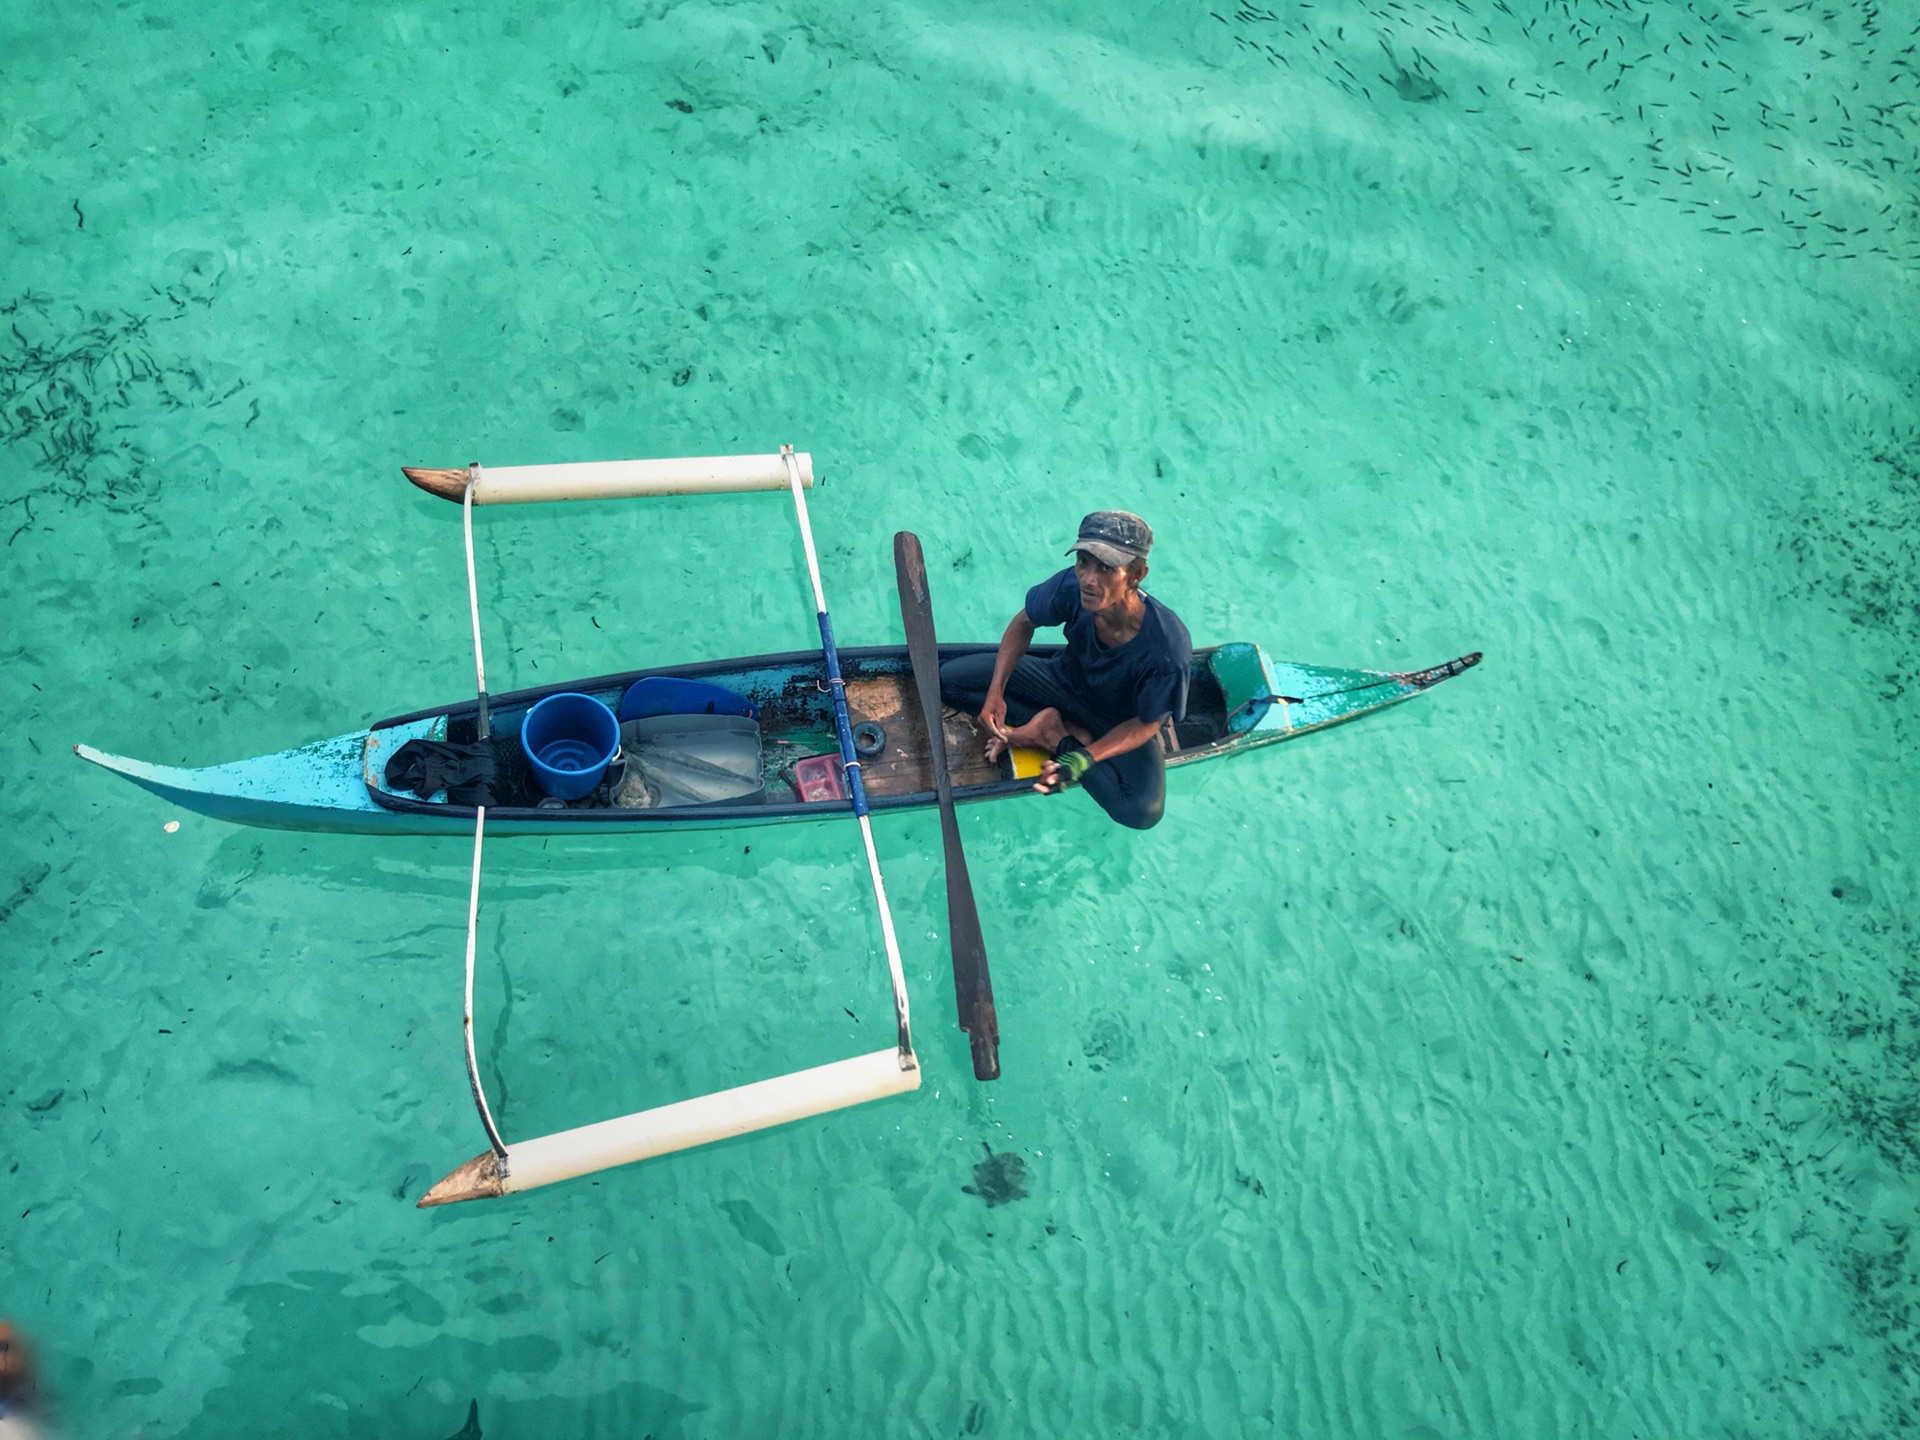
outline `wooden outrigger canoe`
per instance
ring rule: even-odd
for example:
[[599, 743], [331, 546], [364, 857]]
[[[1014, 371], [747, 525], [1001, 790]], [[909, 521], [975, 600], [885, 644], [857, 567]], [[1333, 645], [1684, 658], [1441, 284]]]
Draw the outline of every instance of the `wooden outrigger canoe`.
[[[850, 799], [801, 800], [788, 776], [795, 760], [838, 753], [832, 702], [818, 650], [652, 669], [571, 681], [490, 697], [493, 742], [510, 792], [487, 810], [487, 829], [494, 834], [581, 834], [736, 826], [845, 816]], [[635, 682], [659, 677], [688, 678], [731, 691], [758, 707], [765, 781], [760, 795], [716, 804], [620, 809], [603, 793], [560, 809], [542, 808], [519, 750], [519, 723], [535, 702], [557, 692], [584, 692], [615, 708]], [[476, 807], [416, 796], [387, 784], [386, 763], [408, 739], [474, 741], [478, 701], [466, 700], [377, 721], [368, 727], [277, 753], [195, 769], [159, 765], [76, 745], [75, 753], [189, 810], [228, 821], [269, 828], [377, 834], [465, 834], [474, 828]], [[1413, 672], [1380, 672], [1271, 661], [1257, 646], [1242, 642], [1195, 652], [1187, 716], [1169, 729], [1169, 766], [1178, 767], [1272, 745], [1398, 704], [1478, 663], [1477, 653]], [[885, 744], [862, 764], [873, 811], [929, 808], [935, 803], [927, 729], [913, 700], [911, 674], [904, 646], [841, 650], [850, 719], [880, 726]], [[970, 715], [948, 714], [945, 740], [957, 803], [1031, 795], [1031, 781], [1014, 775], [1010, 756], [992, 765], [983, 760], [984, 735]], [[942, 660], [993, 646], [948, 644], [940, 649]], [[1059, 647], [1035, 646], [1037, 656]]]
[[[870, 812], [941, 805], [959, 1018], [972, 1043], [976, 1079], [999, 1076], [997, 1020], [951, 804], [1033, 793], [1014, 756], [987, 763], [973, 718], [939, 710], [936, 685], [916, 682], [908, 646], [839, 651], [834, 639], [803, 492], [814, 484], [810, 457], [783, 445], [780, 454], [482, 469], [405, 471], [417, 487], [462, 505], [476, 676], [476, 698], [400, 716], [288, 751], [196, 769], [149, 764], [76, 744], [75, 753], [191, 810], [239, 823], [286, 829], [395, 834], [474, 833], [473, 860], [466, 928], [464, 1034], [467, 1081], [490, 1147], [449, 1174], [418, 1200], [423, 1207], [501, 1196], [918, 1089], [906, 982], [870, 821]], [[473, 1038], [474, 978], [485, 832], [572, 834], [764, 823], [850, 815], [858, 820], [884, 941], [897, 1025], [892, 1047], [509, 1145], [487, 1104]], [[776, 490], [790, 492], [806, 557], [823, 649], [611, 675], [490, 697], [485, 677], [471, 519], [474, 505]], [[1479, 662], [1478, 652], [1412, 673], [1338, 669], [1272, 661], [1256, 645], [1238, 642], [1195, 654], [1186, 716], [1162, 732], [1171, 767], [1254, 749], [1358, 718], [1410, 698]], [[632, 725], [633, 750], [615, 764], [636, 766], [640, 785], [604, 780], [594, 792], [563, 802], [539, 793], [520, 735], [534, 704], [562, 692], [591, 697]], [[936, 646], [917, 539], [896, 536], [896, 561], [910, 646], [927, 663], [993, 646]], [[415, 771], [411, 793], [388, 774], [400, 751], [413, 742], [476, 769], [484, 803], [458, 803]], [[654, 702], [675, 693], [726, 723], [700, 724]], [[702, 757], [692, 736], [724, 733], [730, 769]], [[694, 803], [714, 771], [727, 783], [705, 788], [719, 803]], [[564, 702], [594, 718], [592, 703]], [[677, 751], [661, 742], [678, 727]]]

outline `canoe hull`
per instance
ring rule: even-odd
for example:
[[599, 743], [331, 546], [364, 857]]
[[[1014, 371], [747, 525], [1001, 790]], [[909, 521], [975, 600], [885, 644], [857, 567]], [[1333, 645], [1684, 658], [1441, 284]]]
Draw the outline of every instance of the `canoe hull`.
[[[439, 738], [470, 723], [476, 705], [471, 700], [401, 716], [295, 749], [199, 769], [158, 765], [76, 745], [74, 752], [186, 810], [233, 823], [299, 831], [397, 835], [472, 834], [474, 808], [392, 793], [381, 780], [386, 758], [409, 738]], [[1196, 659], [1194, 702], [1200, 709], [1181, 727], [1182, 747], [1167, 756], [1169, 768], [1259, 749], [1387, 709], [1478, 663], [1478, 653], [1418, 672], [1372, 672], [1275, 663], [1260, 655], [1261, 671], [1271, 692], [1282, 697], [1242, 731], [1228, 733], [1217, 685], [1209, 696], [1202, 683], [1205, 652]], [[731, 804], [665, 809], [489, 807], [489, 834], [572, 835], [722, 828], [835, 818], [851, 812], [843, 802]], [[805, 708], [817, 704], [811, 673], [820, 666], [817, 651], [633, 672], [568, 682], [491, 698], [495, 724], [511, 727], [538, 699], [565, 689], [616, 696], [636, 679], [662, 674], [728, 682], [766, 702], [768, 716], [784, 714], [789, 727], [810, 725]], [[891, 788], [869, 770], [870, 804], [875, 812], [935, 806], [930, 774], [921, 785], [904, 769]], [[850, 672], [875, 680], [908, 675], [903, 648], [876, 647], [840, 652]], [[957, 804], [1034, 794], [1029, 780], [994, 778], [954, 787]], [[993, 646], [942, 646], [943, 659]], [[1034, 647], [1041, 656], [1058, 647]]]

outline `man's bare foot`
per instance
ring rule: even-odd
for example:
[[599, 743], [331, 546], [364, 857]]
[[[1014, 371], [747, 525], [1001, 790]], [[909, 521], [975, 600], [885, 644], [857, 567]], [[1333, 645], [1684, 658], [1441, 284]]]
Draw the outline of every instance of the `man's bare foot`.
[[1065, 722], [1058, 709], [1049, 707], [1040, 711], [1027, 724], [1010, 728], [989, 738], [984, 749], [988, 761], [996, 761], [1011, 748], [1022, 747], [1040, 749], [1049, 755], [1070, 734], [1089, 744], [1091, 737]]
[[1004, 728], [989, 738], [984, 749], [988, 761], [996, 761], [1014, 747], [1038, 747], [1047, 743], [1043, 739], [1049, 720], [1056, 729], [1060, 724], [1060, 715], [1056, 709], [1049, 708], [1041, 711], [1028, 722], [1020, 726]]

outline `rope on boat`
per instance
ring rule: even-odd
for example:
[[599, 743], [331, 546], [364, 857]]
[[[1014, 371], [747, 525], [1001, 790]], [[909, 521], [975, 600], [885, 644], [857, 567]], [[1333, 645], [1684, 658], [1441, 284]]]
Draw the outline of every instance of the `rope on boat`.
[[799, 471], [792, 446], [785, 443], [780, 452], [787, 471], [816, 604], [817, 613], [844, 768], [855, 812], [859, 820], [887, 953], [896, 1012], [899, 1060], [902, 1071], [918, 1067], [911, 1043], [908, 996], [899, 949], [873, 837], [861, 768], [853, 742], [844, 684], [824, 592]]
[[477, 809], [465, 961], [464, 1040], [467, 1071], [473, 1097], [503, 1177], [506, 1173], [507, 1149], [500, 1136], [484, 1093], [477, 1063], [473, 1029], [473, 1005], [477, 923], [486, 807], [480, 805]]
[[463, 491], [463, 522], [467, 575], [469, 586], [470, 610], [476, 669], [478, 698], [477, 721], [477, 737], [483, 741], [490, 737], [487, 687], [484, 672], [471, 517], [473, 490], [478, 481], [480, 467], [476, 464], [469, 467], [467, 483]]

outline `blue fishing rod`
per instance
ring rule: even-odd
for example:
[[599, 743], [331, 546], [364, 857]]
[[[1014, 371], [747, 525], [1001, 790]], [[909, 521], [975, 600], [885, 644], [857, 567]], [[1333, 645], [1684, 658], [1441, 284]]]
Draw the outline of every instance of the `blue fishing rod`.
[[918, 1067], [911, 1043], [907, 989], [895, 931], [871, 829], [869, 808], [859, 759], [854, 744], [843, 678], [822, 582], [797, 460], [791, 444], [782, 444], [780, 453], [787, 472], [816, 603], [818, 622], [845, 776], [855, 815], [859, 819], [886, 948], [894, 994], [900, 1062], [903, 1070]]

